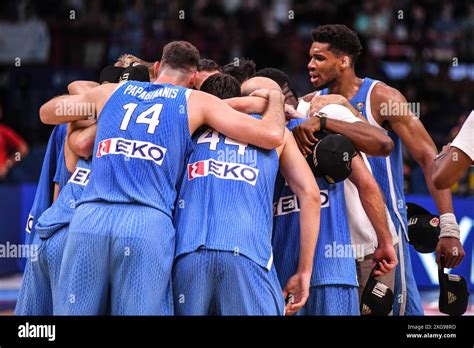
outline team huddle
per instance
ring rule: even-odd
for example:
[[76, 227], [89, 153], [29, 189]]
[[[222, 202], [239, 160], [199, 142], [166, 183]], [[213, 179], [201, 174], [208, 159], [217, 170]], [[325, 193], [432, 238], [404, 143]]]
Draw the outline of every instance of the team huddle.
[[313, 30], [308, 69], [314, 91], [298, 99], [285, 72], [270, 67], [258, 71], [246, 58], [221, 67], [210, 59], [201, 59], [198, 49], [186, 41], [172, 41], [164, 47], [161, 59], [153, 64], [130, 55], [122, 55], [114, 65], [103, 69], [99, 81], [74, 81], [68, 87], [69, 94], [51, 99], [39, 109], [42, 122], [56, 126], [50, 137], [33, 206], [27, 224], [27, 241], [38, 246], [38, 257], [28, 259], [16, 311], [20, 315], [424, 315], [410, 262], [408, 220], [414, 225], [418, 223], [407, 209], [403, 191], [402, 142], [422, 168], [430, 191], [439, 209], [439, 236], [433, 247], [440, 267], [455, 268], [464, 256], [449, 189], [436, 189], [432, 179], [437, 149], [420, 121], [412, 114], [385, 113], [385, 104], [407, 102], [400, 92], [375, 79], [356, 77], [354, 67], [362, 48], [356, 33], [342, 25], [325, 25]]

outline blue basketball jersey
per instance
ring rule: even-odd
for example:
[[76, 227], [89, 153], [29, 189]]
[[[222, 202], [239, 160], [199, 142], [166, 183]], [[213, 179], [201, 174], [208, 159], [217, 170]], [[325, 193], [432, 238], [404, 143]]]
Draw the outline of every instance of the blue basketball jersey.
[[170, 217], [176, 197], [176, 184], [182, 173], [186, 156], [192, 147], [188, 124], [187, 99], [192, 90], [173, 85], [130, 81], [118, 86], [105, 105], [99, 117], [92, 166], [93, 175], [84, 191], [80, 204], [87, 202], [122, 203], [134, 203], [151, 207], [159, 210]]
[[212, 129], [204, 127], [197, 131], [193, 138], [195, 148], [188, 161], [186, 174], [182, 182], [175, 212], [175, 224], [177, 236], [176, 256], [203, 248], [232, 252], [246, 256], [264, 268], [270, 269], [273, 262], [271, 242], [272, 228], [272, 200], [275, 180], [279, 164], [278, 156], [275, 150], [266, 150], [228, 138]]
[[64, 146], [62, 146], [60, 153], [58, 157], [58, 161], [54, 178], [54, 182], [58, 183], [59, 185], [59, 190], [61, 191], [63, 187], [67, 184], [68, 181], [71, 176], [71, 174], [67, 168], [64, 152]]
[[[384, 194], [387, 207], [399, 237], [398, 252], [398, 256], [399, 262], [396, 269], [395, 296], [403, 301], [395, 301], [394, 306], [394, 315], [423, 315], [423, 309], [421, 300], [413, 274], [408, 243], [406, 202], [404, 192], [402, 148], [402, 142], [399, 136], [395, 132], [386, 130], [382, 126], [377, 123], [372, 114], [370, 102], [370, 96], [373, 88], [378, 81], [365, 77], [357, 94], [349, 101], [355, 108], [360, 111], [370, 124], [382, 130], [391, 138], [394, 143], [394, 148], [390, 155], [386, 157], [375, 157], [367, 156], [373, 175]], [[400, 234], [403, 231], [405, 238]]]
[[69, 225], [75, 210], [76, 205], [82, 195], [84, 188], [89, 181], [91, 170], [90, 172], [91, 162], [81, 159], [77, 163], [76, 168], [74, 172], [67, 183], [63, 188], [58, 196], [57, 200], [39, 217], [38, 222], [36, 226], [36, 230], [40, 238], [44, 239], [48, 238], [57, 231], [64, 227]]
[[[386, 157], [374, 157], [367, 155], [368, 160], [374, 177], [378, 183], [385, 197], [386, 204], [392, 220], [398, 230], [400, 227], [404, 232], [408, 240], [406, 224], [406, 208], [404, 190], [403, 172], [402, 145], [401, 140], [395, 132], [383, 129], [375, 120], [372, 115], [370, 101], [370, 95], [373, 88], [378, 81], [366, 77], [355, 96], [349, 102], [359, 111], [360, 111], [370, 124], [384, 131], [391, 138], [394, 143], [394, 148], [391, 154]], [[323, 95], [328, 93], [328, 89], [323, 89], [319, 95]]]
[[[324, 179], [318, 178], [317, 182], [321, 193], [321, 207], [320, 230], [314, 258], [313, 271], [311, 279], [311, 286], [329, 285], [333, 284], [358, 286], [355, 263], [346, 211], [343, 182], [329, 185]], [[274, 226], [273, 245], [275, 256], [275, 265], [282, 288], [295, 272], [298, 264], [300, 235], [300, 207], [296, 196], [285, 182], [284, 178], [279, 174], [276, 182], [273, 207], [274, 215]], [[290, 131], [306, 119], [290, 120], [287, 126]]]
[[48, 142], [39, 180], [36, 190], [35, 196], [32, 207], [30, 211], [26, 226], [26, 232], [25, 243], [29, 244], [32, 243], [35, 232], [35, 227], [37, 220], [45, 210], [49, 208], [53, 200], [54, 186], [54, 182], [57, 165], [61, 160], [60, 156], [62, 147], [64, 146], [67, 125], [59, 125], [54, 128], [51, 134]]

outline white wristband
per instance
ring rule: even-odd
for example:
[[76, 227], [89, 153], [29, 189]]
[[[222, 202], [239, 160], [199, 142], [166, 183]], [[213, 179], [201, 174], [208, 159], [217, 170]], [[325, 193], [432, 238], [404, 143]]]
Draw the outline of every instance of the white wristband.
[[440, 216], [440, 233], [439, 238], [448, 237], [453, 237], [459, 239], [460, 239], [460, 229], [455, 216], [453, 213], [446, 213], [441, 215]]

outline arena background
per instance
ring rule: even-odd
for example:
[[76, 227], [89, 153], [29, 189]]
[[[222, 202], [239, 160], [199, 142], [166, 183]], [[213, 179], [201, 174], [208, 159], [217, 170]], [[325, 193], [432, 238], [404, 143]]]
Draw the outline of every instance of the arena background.
[[[130, 53], [150, 61], [159, 59], [163, 45], [170, 40], [181, 39], [190, 41], [198, 47], [202, 57], [213, 59], [223, 65], [239, 57], [248, 57], [256, 62], [257, 68], [274, 67], [282, 69], [289, 75], [292, 85], [300, 96], [312, 91], [306, 68], [311, 29], [322, 24], [337, 23], [346, 24], [358, 32], [365, 48], [355, 67], [358, 75], [379, 79], [399, 89], [418, 110], [422, 121], [439, 148], [453, 139], [474, 104], [474, 3], [469, 1], [333, 0], [292, 1], [288, 0], [247, 1], [231, 0], [165, 1], [161, 0], [99, 1], [85, 0], [53, 1], [1, 0], [0, 5], [0, 122], [12, 128], [25, 139], [29, 147], [29, 154], [20, 160], [0, 182], [0, 246], [21, 245], [25, 232], [24, 228], [33, 197], [51, 127], [41, 124], [38, 115], [39, 105], [53, 96], [66, 93], [67, 83], [79, 79], [97, 80], [100, 68], [113, 62], [121, 53]], [[452, 273], [461, 274], [468, 280], [470, 289], [474, 291], [474, 168], [453, 188], [455, 212], [461, 227], [461, 236], [466, 252], [464, 262]], [[411, 250], [415, 275], [422, 293], [426, 314], [436, 314], [438, 295], [436, 266], [433, 255], [421, 255]], [[10, 314], [16, 301], [24, 259], [12, 257], [0, 257], [0, 312]], [[435, 214], [436, 209], [428, 193], [421, 170], [406, 153], [404, 170], [407, 201], [419, 202]], [[474, 310], [471, 298], [470, 315]]]

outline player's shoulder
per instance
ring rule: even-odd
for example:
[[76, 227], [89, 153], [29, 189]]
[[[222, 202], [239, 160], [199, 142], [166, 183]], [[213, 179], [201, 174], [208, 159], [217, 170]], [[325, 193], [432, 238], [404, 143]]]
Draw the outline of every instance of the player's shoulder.
[[191, 106], [191, 107], [198, 106], [204, 106], [217, 105], [215, 104], [222, 102], [220, 101], [222, 100], [215, 96], [205, 92], [197, 90], [193, 90], [189, 89], [188, 103], [188, 107]]
[[371, 95], [371, 99], [372, 103], [375, 101], [394, 100], [398, 100], [405, 99], [405, 98], [401, 92], [397, 89], [388, 85], [384, 82], [378, 81], [374, 86]]

